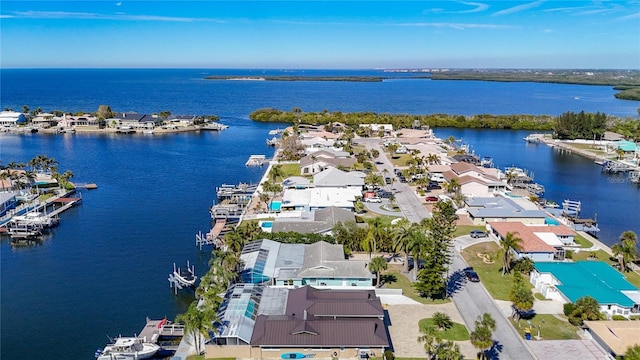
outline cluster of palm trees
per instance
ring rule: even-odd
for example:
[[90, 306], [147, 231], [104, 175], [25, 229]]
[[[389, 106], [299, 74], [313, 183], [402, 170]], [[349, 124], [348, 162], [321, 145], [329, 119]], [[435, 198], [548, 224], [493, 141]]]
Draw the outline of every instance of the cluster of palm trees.
[[461, 360], [464, 358], [460, 350], [459, 346], [450, 340], [444, 342], [441, 336], [441, 331], [447, 330], [453, 326], [453, 323], [447, 314], [440, 312], [434, 313], [432, 318], [433, 326], [425, 326], [420, 329], [422, 335], [417, 338], [418, 342], [423, 342], [427, 360]]
[[59, 185], [63, 187], [67, 187], [71, 178], [75, 175], [69, 170], [62, 173], [57, 172], [59, 163], [53, 158], [43, 155], [38, 155], [26, 163], [10, 162], [4, 169], [0, 171], [0, 183], [2, 183], [2, 191], [7, 190], [5, 186], [5, 180], [11, 180], [11, 185], [10, 189], [21, 190], [30, 187], [37, 174], [47, 174], [57, 180]]
[[213, 249], [209, 271], [201, 277], [201, 281], [196, 291], [196, 299], [189, 307], [186, 312], [177, 316], [175, 321], [183, 323], [187, 332], [191, 338], [198, 354], [203, 353], [203, 345], [210, 331], [215, 331], [214, 322], [218, 320], [218, 310], [223, 300], [222, 294], [226, 292], [229, 286], [237, 281], [243, 265], [240, 258], [241, 252], [246, 242], [256, 240], [262, 231], [256, 222], [248, 222], [244, 225], [234, 228], [224, 235], [224, 247]]
[[489, 313], [485, 313], [475, 321], [475, 328], [470, 334], [470, 339], [473, 346], [480, 350], [479, 359], [483, 360], [485, 359], [489, 359], [488, 351], [494, 344], [493, 333], [496, 329], [496, 323]]
[[[405, 219], [401, 220], [394, 224], [387, 224], [379, 217], [374, 218], [367, 221], [366, 227], [360, 227], [353, 223], [337, 224], [334, 228], [333, 232], [336, 242], [345, 246], [346, 251], [354, 252], [361, 251], [369, 253], [372, 259], [369, 264], [369, 269], [377, 275], [377, 285], [381, 286], [380, 273], [386, 269], [386, 260], [376, 254], [380, 252], [399, 252], [403, 254], [403, 271], [408, 274], [410, 265], [409, 258], [413, 256], [413, 278], [417, 280], [416, 287], [420, 293], [430, 297], [443, 295], [446, 284], [446, 275], [447, 267], [451, 259], [450, 250], [452, 235], [455, 230], [455, 211], [449, 202], [439, 202], [434, 207], [433, 218], [425, 219], [418, 223], [412, 223]], [[419, 273], [418, 269], [422, 258], [426, 265]]]
[[614, 255], [618, 260], [621, 271], [630, 271], [630, 264], [638, 259], [638, 250], [637, 245], [638, 239], [636, 234], [632, 231], [626, 231], [621, 234], [620, 239], [619, 237], [620, 242], [612, 246], [611, 249]]

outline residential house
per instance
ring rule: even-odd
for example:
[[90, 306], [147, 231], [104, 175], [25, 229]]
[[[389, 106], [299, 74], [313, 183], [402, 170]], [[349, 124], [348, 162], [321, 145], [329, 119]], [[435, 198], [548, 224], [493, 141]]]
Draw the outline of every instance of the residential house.
[[330, 167], [338, 167], [351, 168], [356, 162], [355, 158], [340, 157], [336, 156], [337, 154], [333, 152], [325, 150], [320, 150], [309, 154], [301, 159], [300, 162], [301, 175], [312, 175], [320, 172]]
[[368, 269], [366, 261], [346, 260], [342, 244], [332, 244], [322, 241], [311, 244], [285, 244], [270, 240], [264, 239], [245, 244], [240, 257], [244, 266], [240, 276], [243, 283], [265, 284], [275, 286], [292, 286], [296, 287], [308, 285], [321, 288], [336, 288], [340, 289], [363, 288], [373, 288], [373, 275]]
[[605, 262], [588, 260], [575, 262], [535, 262], [535, 269], [530, 275], [530, 281], [546, 298], [556, 300], [565, 303], [574, 303], [579, 299], [588, 295], [598, 301], [601, 311], [610, 318], [614, 315], [620, 315], [626, 317], [633, 315], [640, 315], [640, 290], [625, 279], [624, 275]]
[[[8, 211], [16, 207], [17, 203], [16, 197], [18, 193], [17, 191], [4, 191], [5, 188], [3, 183], [3, 192], [0, 192], [0, 216], [4, 216]], [[0, 182], [4, 182], [4, 179], [0, 179]]]
[[393, 125], [391, 124], [360, 124], [359, 127], [363, 129], [367, 129], [373, 136], [377, 136], [377, 135], [381, 130], [384, 134], [384, 136], [388, 136], [392, 134], [393, 132]]
[[545, 211], [540, 210], [532, 203], [526, 199], [518, 199], [502, 196], [496, 196], [492, 197], [479, 197], [467, 198], [465, 201], [470, 219], [474, 225], [484, 225], [490, 222], [521, 222], [527, 224], [535, 224], [544, 225], [547, 217]]
[[238, 284], [232, 286], [226, 294], [218, 314], [219, 321], [215, 323], [216, 335], [206, 347], [207, 357], [215, 356], [269, 359], [298, 358], [354, 358], [362, 355], [381, 356], [385, 348], [389, 347], [389, 341], [384, 323], [384, 310], [374, 290], [348, 290], [318, 289], [307, 286], [294, 289], [278, 287], [263, 287], [251, 284]]
[[629, 348], [635, 346], [640, 346], [640, 321], [621, 321], [610, 320], [606, 321], [584, 321], [584, 325], [585, 333], [589, 335], [597, 343], [610, 354], [617, 359], [623, 358]]
[[197, 118], [197, 116], [193, 115], [171, 115], [167, 120], [167, 122], [177, 127], [183, 127], [193, 125]]
[[300, 218], [276, 218], [273, 222], [271, 232], [289, 232], [306, 233], [331, 234], [334, 227], [337, 223], [355, 222], [355, 215], [352, 211], [345, 209], [332, 206], [326, 208], [309, 212], [303, 212]]
[[22, 113], [13, 111], [9, 111], [5, 110], [0, 112], [0, 126], [6, 127], [10, 127], [26, 123], [27, 119], [26, 115]]
[[364, 186], [364, 179], [361, 175], [343, 171], [333, 167], [328, 167], [328, 168], [319, 173], [315, 174], [313, 182], [316, 187], [352, 187], [362, 189]]
[[349, 210], [353, 210], [355, 206], [355, 202], [357, 198], [362, 196], [362, 187], [313, 187], [311, 188], [290, 188], [284, 190], [281, 205], [281, 211], [296, 210], [300, 210], [309, 211], [321, 209], [332, 206]]
[[122, 128], [139, 129], [150, 129], [155, 127], [160, 121], [156, 115], [141, 114], [129, 112], [130, 113], [120, 113], [110, 119], [107, 119], [107, 123], [111, 126], [115, 125], [115, 127], [122, 129]]
[[527, 257], [535, 261], [544, 261], [563, 260], [565, 254], [564, 245], [574, 245], [575, 232], [567, 226], [563, 225], [554, 226], [550, 225], [526, 225], [520, 222], [490, 222], [488, 224], [491, 232], [499, 239], [504, 239], [508, 233], [512, 233], [522, 240], [520, 249], [513, 250], [516, 259]]

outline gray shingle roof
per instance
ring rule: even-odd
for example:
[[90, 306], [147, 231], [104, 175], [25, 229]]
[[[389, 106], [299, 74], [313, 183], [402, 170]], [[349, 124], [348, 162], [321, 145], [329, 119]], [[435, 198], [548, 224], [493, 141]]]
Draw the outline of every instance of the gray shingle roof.
[[329, 168], [315, 175], [314, 176], [314, 183], [316, 187], [327, 187], [331, 186], [335, 187], [354, 186], [364, 186], [364, 179], [352, 174], [343, 171], [333, 167], [329, 167]]

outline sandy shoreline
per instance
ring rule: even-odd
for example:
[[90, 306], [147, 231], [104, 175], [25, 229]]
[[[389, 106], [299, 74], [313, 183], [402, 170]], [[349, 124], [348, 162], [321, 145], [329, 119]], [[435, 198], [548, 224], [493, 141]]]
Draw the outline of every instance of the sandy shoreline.
[[[190, 126], [180, 127], [172, 129], [153, 128], [153, 134], [167, 134], [188, 132], [201, 131], [201, 130], [208, 131], [218, 131], [216, 130], [208, 129], [200, 127]], [[118, 134], [120, 129], [112, 128], [107, 128], [101, 129], [97, 127], [75, 127], [73, 130], [77, 133], [100, 134]], [[58, 128], [51, 127], [53, 128], [46, 128], [38, 129], [38, 133], [51, 134], [65, 134], [59, 132]], [[143, 130], [139, 129], [130, 133], [131, 135], [136, 134], [143, 134]]]

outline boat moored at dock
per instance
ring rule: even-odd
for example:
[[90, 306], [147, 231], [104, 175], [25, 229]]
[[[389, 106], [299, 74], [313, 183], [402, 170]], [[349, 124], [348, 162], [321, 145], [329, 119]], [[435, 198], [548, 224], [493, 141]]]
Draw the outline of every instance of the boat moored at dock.
[[102, 350], [96, 351], [96, 359], [101, 360], [114, 360], [137, 359], [148, 359], [154, 356], [160, 350], [160, 346], [154, 343], [146, 342], [145, 339], [136, 337], [117, 337], [113, 343], [109, 344]]

